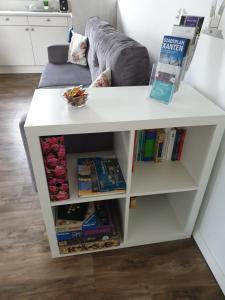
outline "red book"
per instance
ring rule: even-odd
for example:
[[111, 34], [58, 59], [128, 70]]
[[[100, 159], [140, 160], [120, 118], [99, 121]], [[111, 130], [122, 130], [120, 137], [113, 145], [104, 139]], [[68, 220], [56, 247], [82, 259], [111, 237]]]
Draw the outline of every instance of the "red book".
[[181, 158], [183, 147], [186, 134], [186, 129], [182, 129], [181, 137], [179, 143], [178, 149], [178, 153], [177, 160], [181, 160]]

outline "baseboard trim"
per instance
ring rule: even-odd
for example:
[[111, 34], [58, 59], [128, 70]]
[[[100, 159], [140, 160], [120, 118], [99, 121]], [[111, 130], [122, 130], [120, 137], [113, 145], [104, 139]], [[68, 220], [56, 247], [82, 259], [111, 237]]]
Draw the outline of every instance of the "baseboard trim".
[[196, 228], [193, 234], [193, 236], [196, 242], [206, 261], [213, 274], [221, 289], [224, 295], [225, 295], [225, 274], [217, 262], [216, 259], [213, 254], [210, 250], [206, 242], [199, 229], [197, 228]]
[[44, 66], [0, 66], [0, 74], [9, 74], [26, 73], [42, 73]]

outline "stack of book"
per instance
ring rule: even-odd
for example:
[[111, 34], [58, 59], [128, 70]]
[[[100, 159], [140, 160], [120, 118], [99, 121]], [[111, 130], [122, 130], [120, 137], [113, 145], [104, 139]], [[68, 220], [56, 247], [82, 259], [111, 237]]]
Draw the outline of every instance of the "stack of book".
[[136, 131], [135, 136], [134, 159], [134, 161], [151, 161], [160, 162], [163, 160], [173, 160], [171, 161], [181, 160], [182, 152], [185, 138], [186, 134], [186, 129], [178, 128], [170, 128], [166, 129], [156, 129], [142, 130]]
[[65, 254], [75, 252], [85, 251], [117, 246], [120, 246], [120, 238], [118, 226], [115, 216], [115, 208], [111, 201], [99, 201], [95, 202], [66, 205], [56, 207], [55, 216], [55, 222], [56, 234], [59, 247], [60, 253]]
[[117, 158], [107, 158], [93, 157], [91, 158], [79, 158], [77, 162], [78, 168], [78, 197], [86, 197], [102, 195], [104, 194], [121, 193], [125, 192], [126, 188], [126, 184], [120, 167]]
[[180, 19], [179, 25], [173, 25], [172, 35], [168, 36], [164, 36], [160, 52], [159, 60], [157, 65], [156, 72], [151, 91], [150, 97], [156, 99], [165, 103], [171, 102], [174, 92], [178, 90], [180, 83], [183, 79], [185, 74], [189, 67], [193, 57], [197, 44], [203, 23], [204, 17], [195, 16], [183, 15]]

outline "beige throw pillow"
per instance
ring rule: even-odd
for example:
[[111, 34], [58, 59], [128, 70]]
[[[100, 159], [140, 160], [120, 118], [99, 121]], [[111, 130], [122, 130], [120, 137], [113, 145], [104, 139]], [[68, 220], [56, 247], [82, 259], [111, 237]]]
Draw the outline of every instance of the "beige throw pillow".
[[90, 88], [97, 87], [110, 87], [111, 85], [111, 69], [107, 68], [109, 69], [107, 69], [98, 76], [95, 81], [91, 84]]
[[87, 47], [87, 37], [81, 35], [77, 33], [73, 33], [72, 38], [70, 44], [68, 56], [68, 62], [85, 66], [87, 65], [86, 55]]

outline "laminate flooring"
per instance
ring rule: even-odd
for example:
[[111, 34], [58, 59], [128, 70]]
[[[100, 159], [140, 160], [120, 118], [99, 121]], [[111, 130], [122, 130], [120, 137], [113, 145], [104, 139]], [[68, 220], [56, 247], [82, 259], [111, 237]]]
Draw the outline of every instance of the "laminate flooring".
[[89, 300], [206, 300], [218, 300], [225, 299], [212, 274], [194, 241], [190, 239], [186, 240], [131, 248], [85, 255], [55, 259], [51, 259], [49, 247], [44, 225], [39, 202], [37, 195], [33, 192], [24, 151], [18, 128], [18, 123], [22, 114], [27, 112], [34, 90], [38, 86], [39, 75], [26, 74], [22, 75], [0, 75], [0, 300], [34, 300], [38, 299]]

